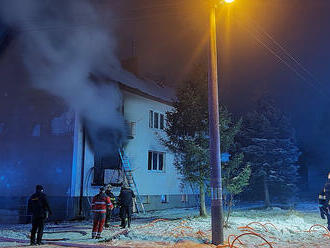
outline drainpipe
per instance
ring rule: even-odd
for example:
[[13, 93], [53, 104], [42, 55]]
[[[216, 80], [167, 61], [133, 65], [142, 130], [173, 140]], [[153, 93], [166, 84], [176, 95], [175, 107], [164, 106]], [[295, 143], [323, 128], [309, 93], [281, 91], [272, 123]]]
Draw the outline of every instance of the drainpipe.
[[81, 172], [80, 189], [79, 206], [79, 216], [82, 217], [83, 213], [83, 201], [84, 183], [84, 179], [85, 155], [85, 128], [83, 125], [82, 134], [82, 153], [81, 168]]

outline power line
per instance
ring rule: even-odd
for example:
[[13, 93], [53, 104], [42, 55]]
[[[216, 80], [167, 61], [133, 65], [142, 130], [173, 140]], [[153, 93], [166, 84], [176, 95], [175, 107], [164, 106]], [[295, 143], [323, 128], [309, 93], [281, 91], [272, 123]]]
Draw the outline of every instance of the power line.
[[[325, 91], [321, 89], [321, 85], [316, 85], [314, 84], [314, 80], [308, 80], [308, 79], [305, 74], [308, 70], [303, 67], [304, 66], [300, 63], [296, 63], [296, 61], [298, 62], [285, 48], [281, 49], [281, 47], [280, 50], [288, 57], [294, 62], [294, 65], [289, 61], [278, 53], [274, 48], [270, 48], [269, 43], [267, 45], [267, 40], [265, 41], [263, 34], [259, 32], [255, 28], [248, 24], [245, 26], [238, 22], [238, 19], [242, 19], [238, 17], [239, 18], [235, 18], [239, 24], [243, 26], [248, 33], [262, 46], [266, 49], [273, 55], [277, 58], [301, 79], [315, 90], [320, 94], [326, 97], [330, 97], [330, 95]], [[281, 46], [280, 45], [276, 40], [276, 43], [274, 37], [273, 40], [273, 44], [275, 44], [275, 47], [278, 48]], [[304, 68], [302, 72], [299, 71], [299, 67], [301, 69]], [[298, 64], [300, 64], [297, 69], [296, 67], [294, 66]], [[256, 31], [255, 32], [255, 33], [251, 31], [252, 30]], [[285, 53], [283, 49], [286, 51]]]
[[273, 55], [277, 58], [293, 72], [301, 79], [305, 82], [307, 83], [313, 88], [320, 94], [326, 97], [329, 97], [329, 95], [327, 94], [319, 88], [314, 84], [309, 81], [306, 77], [299, 72], [288, 62], [279, 55], [275, 50], [271, 48], [260, 38], [251, 31], [251, 27], [249, 30], [249, 26], [245, 26], [246, 31], [262, 46], [265, 48]]
[[305, 72], [317, 83], [320, 85], [318, 86], [322, 86], [322, 85], [319, 80], [315, 77], [311, 71], [309, 70], [296, 58], [285, 48], [278, 42], [276, 41], [270, 33], [266, 31], [259, 25], [257, 23], [253, 21], [253, 22], [261, 31], [263, 33], [277, 46], [296, 64]]

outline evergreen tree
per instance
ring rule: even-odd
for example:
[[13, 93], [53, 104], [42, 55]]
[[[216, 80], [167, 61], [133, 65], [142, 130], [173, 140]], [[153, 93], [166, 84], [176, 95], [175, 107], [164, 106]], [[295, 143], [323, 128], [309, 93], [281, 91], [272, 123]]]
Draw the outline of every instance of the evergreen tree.
[[241, 145], [246, 159], [251, 162], [253, 178], [251, 188], [255, 194], [261, 191], [257, 189], [263, 188], [265, 206], [269, 208], [271, 199], [271, 192], [273, 197], [286, 198], [293, 196], [297, 189], [296, 185], [298, 177], [298, 167], [297, 163], [300, 153], [295, 140], [295, 132], [288, 117], [276, 107], [273, 100], [264, 96], [258, 102], [256, 111], [248, 114], [243, 121], [243, 128], [241, 134]]
[[[175, 155], [175, 165], [177, 169], [182, 176], [182, 180], [199, 187], [200, 197], [200, 216], [206, 216], [205, 199], [205, 194], [210, 178], [209, 149], [208, 122], [208, 108], [207, 85], [207, 74], [199, 67], [195, 69], [195, 73], [191, 79], [185, 82], [183, 86], [177, 91], [177, 100], [175, 101], [173, 111], [166, 114], [167, 119], [166, 132], [166, 138], [162, 140], [163, 144], [169, 148]], [[220, 107], [220, 121], [221, 151], [228, 152], [234, 147], [236, 134], [240, 131], [241, 122], [235, 123], [232, 120], [231, 115], [225, 107]], [[236, 159], [236, 163], [228, 162], [228, 168], [235, 165], [235, 168], [230, 171], [228, 169], [227, 178], [237, 177], [234, 181], [244, 177], [239, 177], [240, 173], [242, 172], [241, 165]], [[227, 186], [233, 181], [226, 180]], [[238, 191], [230, 190], [231, 194]], [[243, 157], [242, 153], [239, 158]]]

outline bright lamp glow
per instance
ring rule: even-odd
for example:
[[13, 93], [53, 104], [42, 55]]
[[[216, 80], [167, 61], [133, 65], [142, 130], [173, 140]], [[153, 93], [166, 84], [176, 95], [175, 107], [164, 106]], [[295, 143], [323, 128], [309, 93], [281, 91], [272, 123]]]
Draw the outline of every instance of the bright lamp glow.
[[227, 3], [231, 3], [235, 1], [233, 0], [224, 0], [226, 4]]

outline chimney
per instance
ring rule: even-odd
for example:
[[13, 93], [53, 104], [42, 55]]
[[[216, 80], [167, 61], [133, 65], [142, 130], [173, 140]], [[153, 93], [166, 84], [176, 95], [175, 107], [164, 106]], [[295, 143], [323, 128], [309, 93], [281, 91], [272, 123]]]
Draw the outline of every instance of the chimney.
[[138, 77], [139, 75], [139, 71], [138, 58], [136, 54], [136, 44], [135, 40], [132, 40], [131, 47], [131, 56], [128, 58], [121, 61], [121, 64], [124, 69], [132, 73], [136, 76]]

